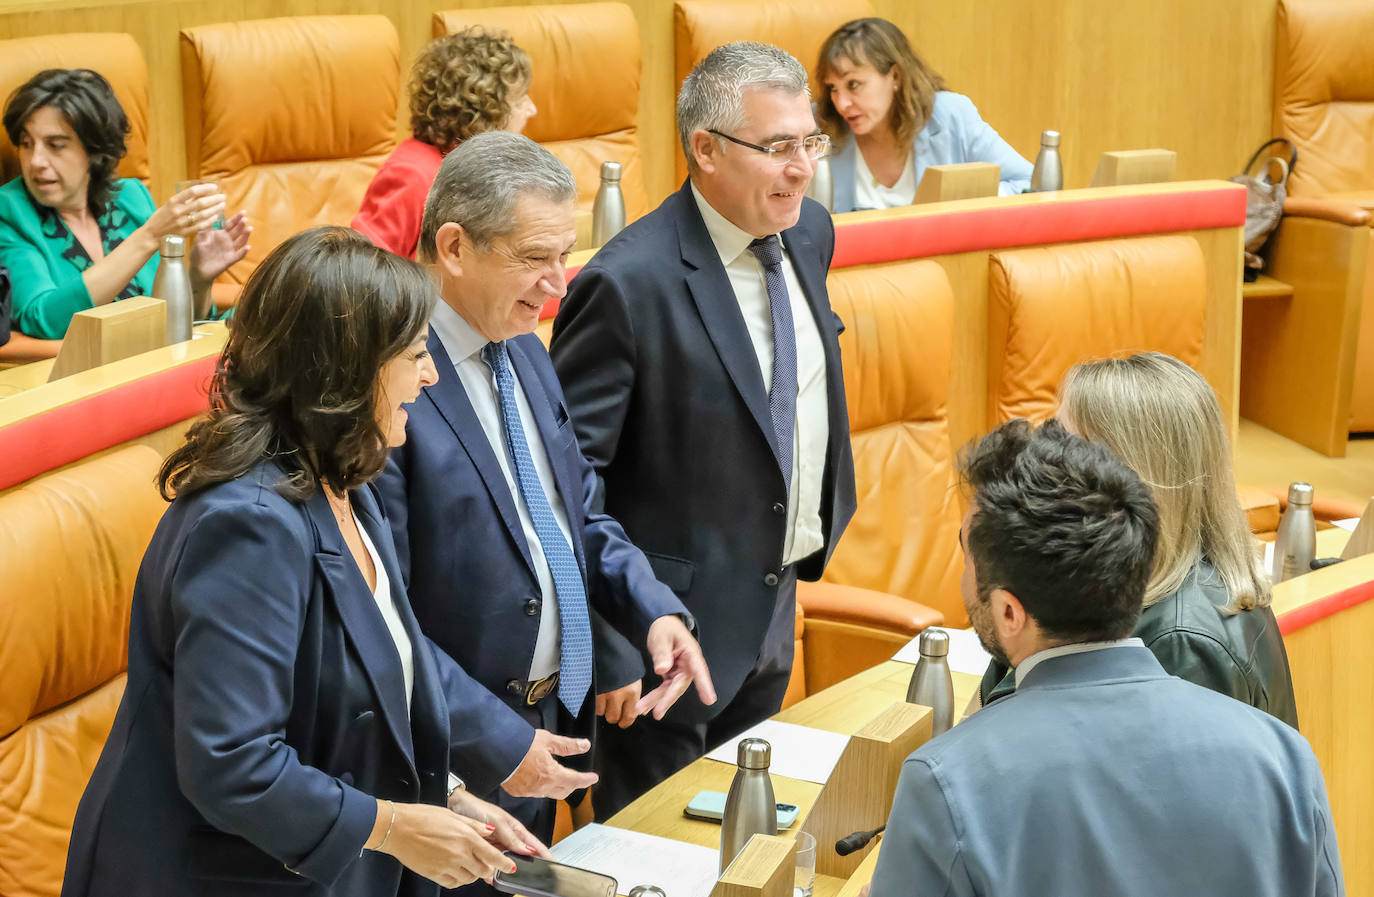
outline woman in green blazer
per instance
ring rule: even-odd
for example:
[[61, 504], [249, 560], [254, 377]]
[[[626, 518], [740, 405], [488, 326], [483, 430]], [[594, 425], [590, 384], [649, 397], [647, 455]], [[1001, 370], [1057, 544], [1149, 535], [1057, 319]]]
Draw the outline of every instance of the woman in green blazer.
[[50, 69], [36, 74], [9, 98], [2, 118], [5, 130], [19, 152], [21, 175], [0, 188], [0, 259], [12, 270], [14, 330], [41, 339], [61, 339], [75, 312], [150, 292], [164, 235], [177, 234], [192, 238], [189, 267], [198, 310], [209, 310], [209, 288], [217, 276], [245, 255], [250, 228], [242, 212], [215, 229], [225, 210], [225, 197], [214, 184], [198, 184], [180, 192], [159, 208], [140, 180], [116, 178], [116, 168], [125, 151], [126, 117], [107, 81], [94, 71]]

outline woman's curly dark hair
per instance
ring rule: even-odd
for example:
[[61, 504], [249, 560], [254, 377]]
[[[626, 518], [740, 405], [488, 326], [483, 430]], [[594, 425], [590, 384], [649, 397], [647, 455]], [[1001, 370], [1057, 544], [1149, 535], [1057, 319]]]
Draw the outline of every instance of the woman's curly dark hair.
[[501, 128], [509, 118], [513, 102], [528, 91], [532, 78], [529, 56], [505, 33], [474, 26], [457, 33], [436, 38], [424, 48], [413, 66], [409, 88], [412, 132], [415, 138], [446, 153], [459, 143], [479, 133]]
[[239, 477], [264, 460], [273, 460], [287, 475], [276, 491], [294, 501], [304, 501], [323, 485], [340, 492], [357, 487], [381, 473], [389, 448], [376, 418], [382, 365], [404, 352], [424, 330], [438, 293], [423, 267], [377, 247], [350, 228], [323, 225], [290, 237], [267, 257], [247, 281], [211, 386], [211, 411], [189, 429], [186, 442], [166, 459], [158, 475], [159, 489], [166, 500]]
[[38, 73], [14, 91], [7, 100], [3, 118], [3, 126], [11, 142], [18, 147], [31, 115], [45, 107], [51, 107], [61, 113], [76, 134], [89, 158], [89, 184], [87, 190], [87, 204], [93, 215], [103, 214], [115, 193], [116, 170], [126, 151], [125, 137], [130, 131], [129, 122], [108, 81], [97, 72], [87, 69], [48, 69]]

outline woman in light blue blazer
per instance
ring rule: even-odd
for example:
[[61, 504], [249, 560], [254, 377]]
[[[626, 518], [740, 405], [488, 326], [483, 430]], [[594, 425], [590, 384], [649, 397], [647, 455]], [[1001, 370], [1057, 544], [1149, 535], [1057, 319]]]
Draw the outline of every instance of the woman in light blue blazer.
[[1028, 189], [1033, 166], [980, 117], [974, 104], [965, 96], [945, 90], [943, 79], [926, 65], [897, 26], [881, 18], [863, 18], [847, 22], [829, 36], [821, 48], [815, 77], [825, 88], [817, 105], [820, 123], [835, 144], [830, 161], [835, 212], [909, 205], [928, 166], [972, 162], [992, 162], [1001, 166], [1000, 195], [1018, 194]]

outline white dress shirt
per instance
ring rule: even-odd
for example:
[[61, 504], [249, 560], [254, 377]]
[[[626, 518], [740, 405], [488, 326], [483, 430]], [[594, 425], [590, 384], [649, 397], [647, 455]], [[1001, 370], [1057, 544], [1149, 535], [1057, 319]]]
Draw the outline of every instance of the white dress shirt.
[[[798, 384], [787, 521], [782, 560], [784, 565], [798, 562], [824, 547], [820, 508], [826, 453], [829, 441], [827, 379], [823, 347], [819, 330], [786, 248], [782, 244], [783, 272], [794, 323]], [[771, 382], [774, 355], [771, 310], [763, 266], [748, 248], [754, 237], [737, 227], [709, 205], [693, 184], [691, 188], [707, 229], [728, 276], [756, 354], [766, 392]]]
[[402, 668], [408, 715], [413, 694], [414, 672], [414, 655], [412, 643], [397, 610], [388, 575], [377, 550], [367, 531], [355, 512], [353, 518], [366, 550], [373, 563], [376, 584], [373, 595], [387, 629], [395, 645]]
[[1024, 677], [1037, 665], [1043, 661], [1051, 658], [1089, 652], [1108, 648], [1132, 646], [1145, 647], [1143, 640], [1134, 636], [1125, 639], [1079, 643], [1056, 646], [1035, 653], [1026, 658], [1015, 668], [1015, 680], [1018, 688]]
[[[502, 470], [517, 511], [542, 595], [542, 606], [539, 629], [529, 676], [530, 681], [541, 679], [558, 670], [560, 661], [560, 626], [556, 592], [552, 575], [528, 508], [520, 491], [506, 440], [495, 375], [480, 356], [489, 341], [477, 332], [450, 306], [440, 299], [431, 317], [430, 324], [449, 357]], [[548, 499], [561, 533], [571, 549], [571, 534], [564, 502], [558, 491], [548, 456], [517, 373], [512, 365], [520, 420], [540, 482]]]

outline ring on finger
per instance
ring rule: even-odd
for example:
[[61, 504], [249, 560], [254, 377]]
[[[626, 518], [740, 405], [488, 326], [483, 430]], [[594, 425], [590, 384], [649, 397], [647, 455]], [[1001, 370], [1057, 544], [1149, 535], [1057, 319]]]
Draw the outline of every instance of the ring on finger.
[[196, 217], [194, 213], [188, 212], [184, 217], [185, 226], [189, 227], [193, 226]]

